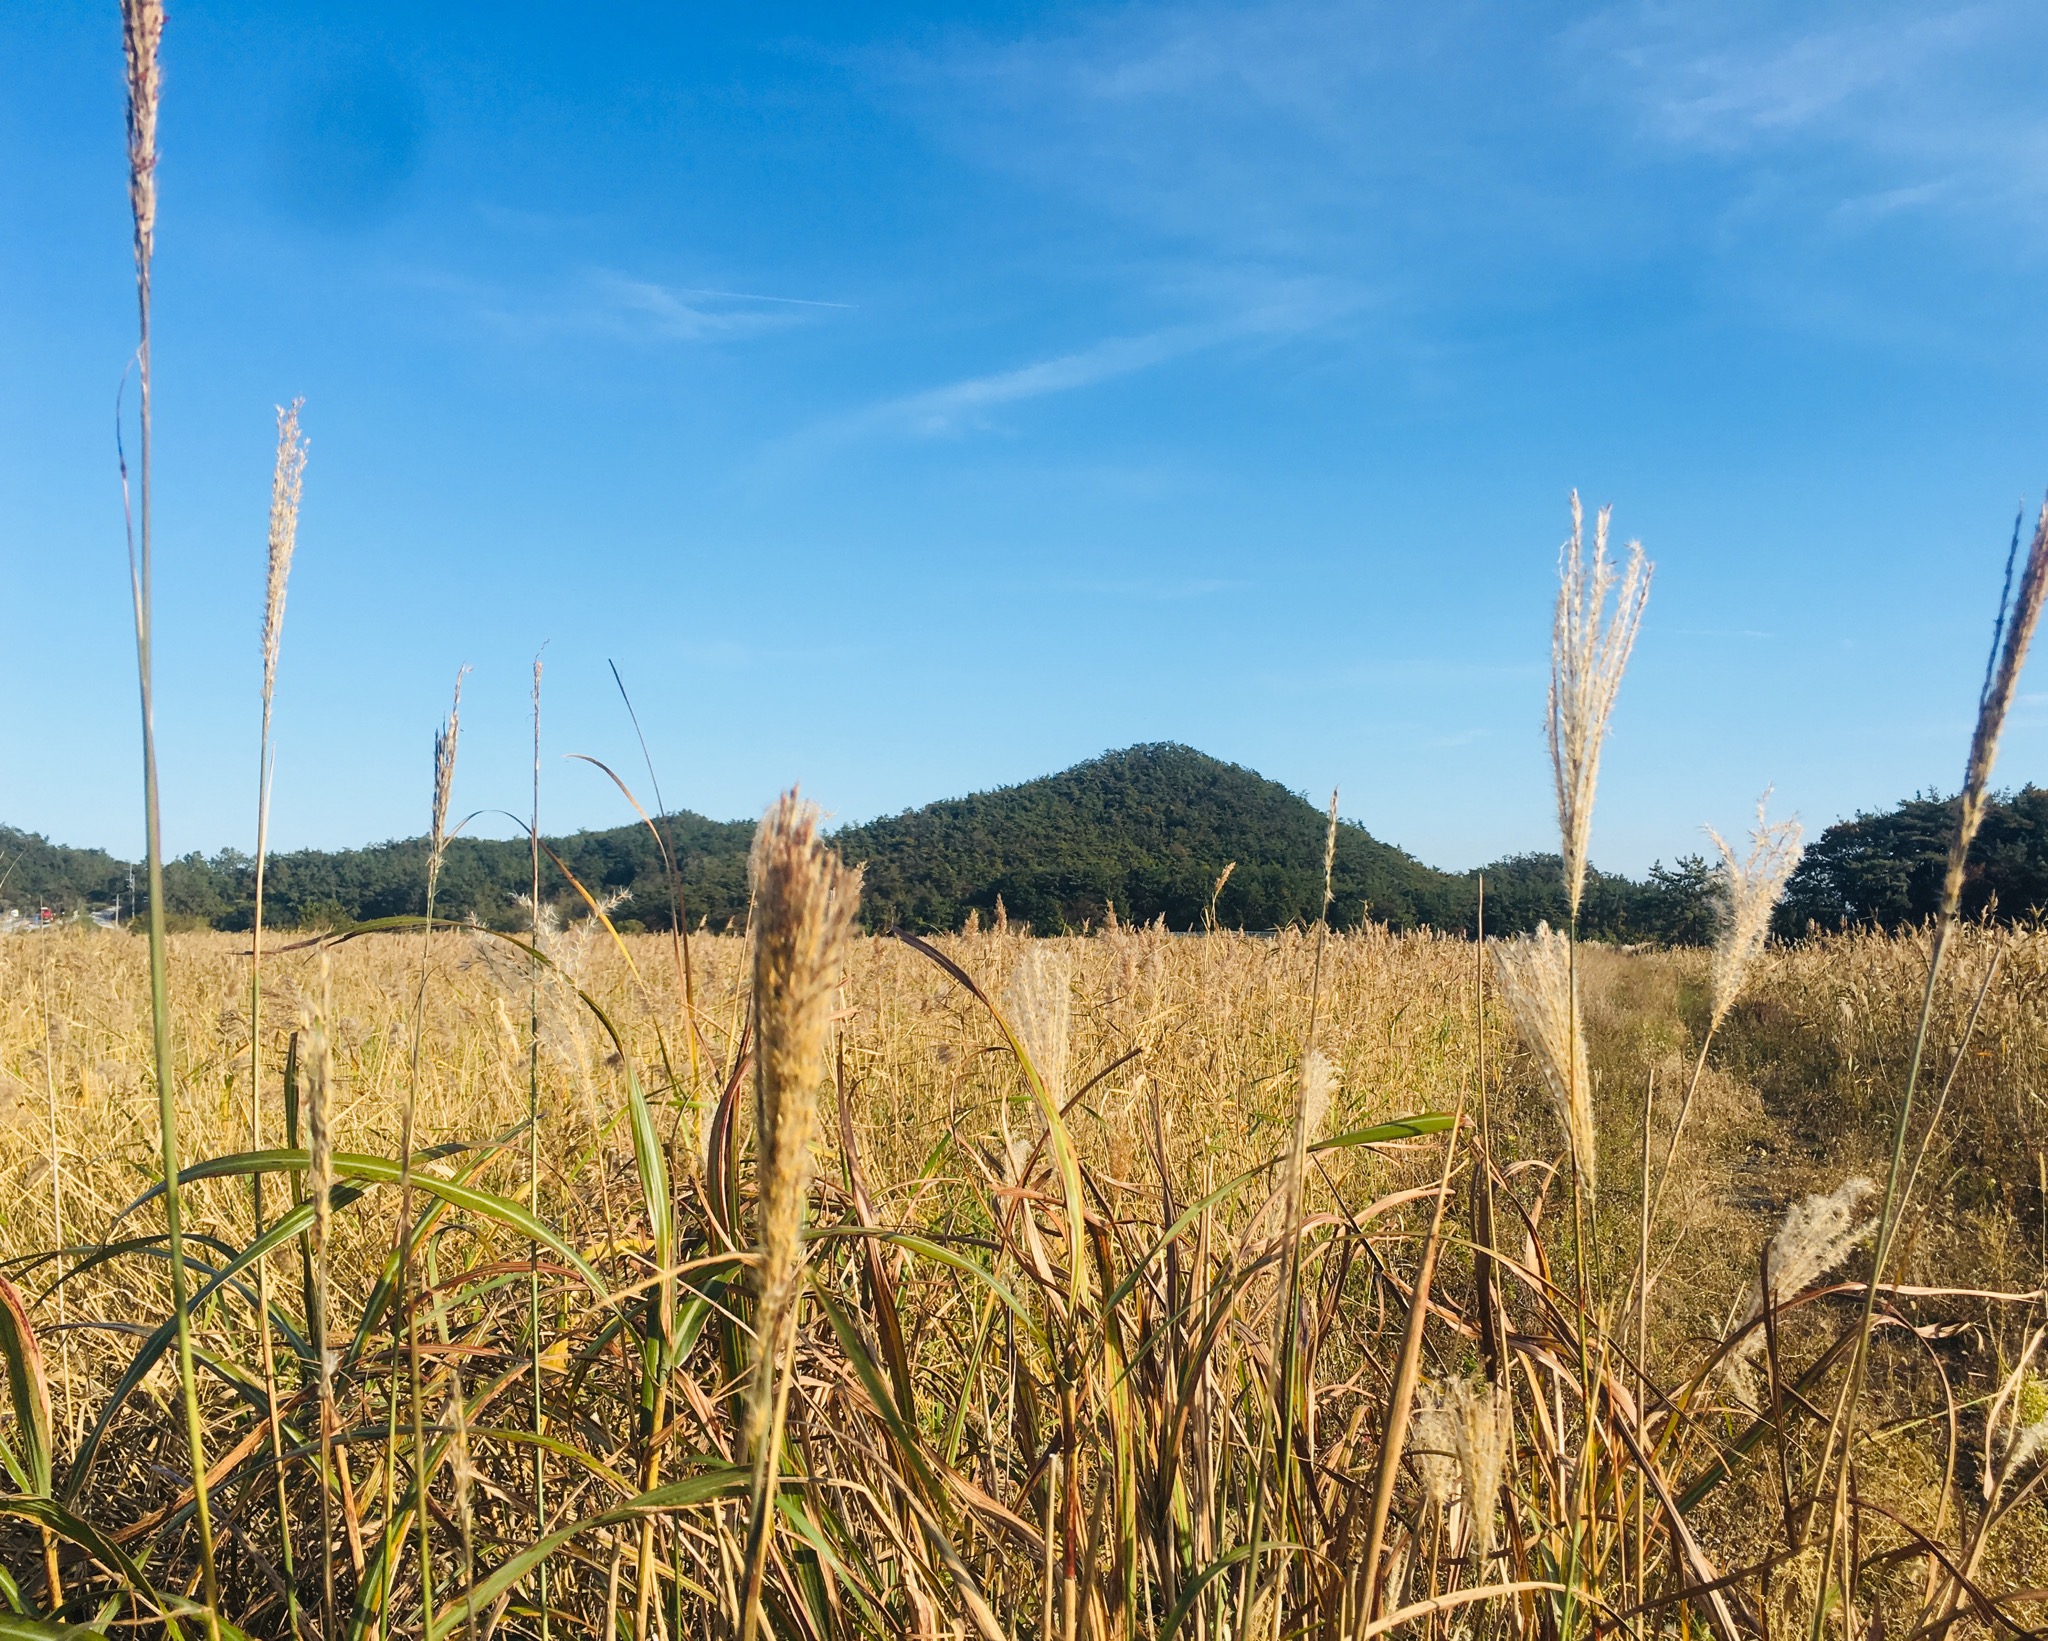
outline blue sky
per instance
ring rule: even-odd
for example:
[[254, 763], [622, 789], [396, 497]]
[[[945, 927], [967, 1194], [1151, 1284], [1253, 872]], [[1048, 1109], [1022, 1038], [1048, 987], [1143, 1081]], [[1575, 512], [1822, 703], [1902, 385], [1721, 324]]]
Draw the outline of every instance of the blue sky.
[[[283, 650], [274, 836], [280, 846], [352, 844], [424, 829], [432, 733], [458, 665], [469, 664], [457, 808], [525, 807], [529, 660], [546, 645], [544, 823], [617, 824], [622, 802], [568, 751], [639, 764], [606, 662], [633, 688], [669, 801], [723, 817], [750, 816], [793, 779], [847, 820], [1038, 774], [1137, 740], [1182, 740], [1318, 795], [1429, 861], [1460, 867], [1552, 839], [1541, 722], [1552, 576], [1573, 485], [1657, 560], [1656, 586], [1605, 764], [1594, 859], [1630, 871], [1698, 846], [1700, 822], [1738, 826], [1767, 782], [1812, 825], [1957, 779], [2013, 511], [2048, 484], [2048, 114], [2035, 85], [2048, 14], [2024, 5], [1075, 5], [263, 7], [174, 1], [167, 37], [157, 312], [159, 719], [169, 848], [249, 844], [272, 405], [301, 394], [313, 451]], [[0, 11], [0, 819], [128, 853], [139, 846], [135, 705], [112, 410], [133, 333], [115, 6], [51, 3]], [[2001, 780], [2047, 776], [2048, 714], [2035, 687], [2007, 744]]]

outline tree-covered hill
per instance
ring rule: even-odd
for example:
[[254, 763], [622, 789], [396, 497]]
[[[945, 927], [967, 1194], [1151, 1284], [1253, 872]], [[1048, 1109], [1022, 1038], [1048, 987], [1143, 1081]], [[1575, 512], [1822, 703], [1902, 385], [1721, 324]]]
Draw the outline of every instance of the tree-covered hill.
[[[836, 838], [847, 859], [866, 864], [865, 915], [871, 927], [957, 929], [971, 912], [987, 920], [1000, 898], [1009, 917], [1050, 933], [1119, 919], [1199, 928], [1212, 903], [1222, 925], [1262, 929], [1314, 920], [1321, 900], [1326, 815], [1315, 803], [1256, 773], [1171, 743], [1115, 750], [1054, 775], [841, 829]], [[272, 857], [266, 876], [267, 916], [279, 925], [351, 923], [422, 909], [427, 846], [414, 838], [355, 850], [289, 852]], [[1332, 920], [1347, 927], [1367, 917], [1402, 929], [1424, 926], [1470, 931], [1477, 915], [1478, 873], [1445, 873], [1345, 821], [1337, 832]], [[1588, 933], [1617, 939], [1696, 939], [1707, 927], [1704, 868], [1695, 860], [1641, 882], [1593, 873], [1582, 922]], [[615, 915], [651, 928], [668, 925], [672, 897], [653, 837], [639, 824], [547, 840], [592, 895], [628, 894]], [[750, 822], [717, 822], [684, 811], [660, 822], [675, 848], [687, 918], [720, 927], [744, 916]], [[11, 873], [0, 905], [105, 906], [126, 883], [127, 866], [99, 852], [61, 850], [36, 837], [0, 832], [0, 872]], [[438, 894], [442, 914], [516, 926], [531, 867], [524, 841], [458, 838], [450, 847]], [[166, 864], [166, 910], [186, 925], [249, 926], [253, 875], [247, 855], [228, 850]], [[1556, 858], [1529, 855], [1487, 867], [1487, 928], [1508, 933], [1564, 916]], [[543, 894], [574, 916], [583, 903], [558, 870], [544, 859]]]
[[[1044, 932], [1103, 923], [1111, 906], [1127, 922], [1164, 917], [1171, 928], [1199, 928], [1215, 893], [1215, 916], [1225, 926], [1259, 929], [1313, 921], [1322, 896], [1327, 813], [1304, 797], [1243, 767], [1162, 742], [1115, 751], [1046, 778], [920, 808], [838, 833], [845, 858], [867, 863], [866, 903], [871, 921], [920, 929], [957, 929], [971, 909], [986, 920], [1000, 895], [1007, 913]], [[1439, 871], [1349, 822], [1339, 823], [1333, 874], [1333, 922], [1348, 927], [1367, 917], [1403, 929], [1421, 926], [1469, 930], [1477, 917], [1477, 874]], [[1555, 857], [1528, 857], [1488, 868], [1489, 929], [1520, 929], [1565, 915]], [[1589, 922], [1612, 936], [1655, 937], [1658, 890], [1597, 875], [1589, 893]]]

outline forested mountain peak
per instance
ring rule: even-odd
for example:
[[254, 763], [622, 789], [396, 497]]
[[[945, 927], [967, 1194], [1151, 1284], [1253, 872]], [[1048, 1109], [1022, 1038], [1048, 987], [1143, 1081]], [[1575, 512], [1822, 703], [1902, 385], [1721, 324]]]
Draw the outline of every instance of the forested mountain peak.
[[[949, 930], [996, 910], [1045, 934], [1101, 926], [1108, 918], [1198, 929], [1212, 912], [1223, 926], [1260, 929], [1313, 921], [1322, 903], [1326, 807], [1254, 771], [1174, 742], [1114, 749], [1053, 774], [842, 827], [833, 836], [846, 857], [867, 867], [863, 914], [870, 927]], [[1952, 821], [1947, 801], [1920, 798], [1825, 829], [1793, 882], [1779, 926], [1785, 933], [1861, 920], [1892, 926], [1928, 913]], [[423, 909], [426, 841], [415, 837], [357, 849], [290, 851], [273, 856], [266, 871], [267, 917], [279, 925], [344, 925]], [[1348, 820], [1338, 822], [1331, 921], [1471, 932], [1477, 922], [1479, 873], [1437, 870]], [[1581, 929], [1609, 940], [1697, 941], [1712, 936], [1711, 882], [1704, 861], [1692, 855], [1642, 881], [1590, 874]], [[65, 848], [36, 835], [0, 826], [0, 908], [133, 908], [131, 866], [102, 851]], [[672, 917], [672, 887], [654, 836], [640, 823], [546, 839], [549, 848], [592, 896], [620, 896], [614, 915], [627, 926], [666, 927]], [[2019, 914], [2048, 904], [2048, 797], [2031, 787], [1993, 804], [1971, 874], [1970, 909]], [[720, 928], [745, 917], [751, 821], [720, 822], [685, 810], [662, 817], [688, 922]], [[450, 846], [437, 902], [443, 915], [516, 927], [530, 876], [525, 841], [459, 838]], [[185, 926], [247, 927], [253, 875], [247, 855], [226, 850], [174, 860], [165, 867], [167, 910]], [[1487, 931], [1508, 934], [1565, 916], [1555, 856], [1526, 854], [1484, 868]], [[583, 897], [544, 855], [543, 894], [569, 916], [583, 915]]]

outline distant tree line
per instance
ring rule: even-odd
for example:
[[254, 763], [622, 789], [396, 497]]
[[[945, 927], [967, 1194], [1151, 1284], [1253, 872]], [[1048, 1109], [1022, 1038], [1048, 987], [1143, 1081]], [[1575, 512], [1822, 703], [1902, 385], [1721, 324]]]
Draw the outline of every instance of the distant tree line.
[[[1866, 813], [1827, 828], [1808, 850], [1780, 908], [1777, 931], [1790, 937], [1815, 926], [1825, 929], [1859, 926], [1892, 928], [1924, 921], [1938, 912], [1949, 849], [1957, 823], [1957, 799], [1922, 794], [1882, 813]], [[2031, 785], [1992, 799], [1967, 862], [1962, 909], [1969, 918], [2034, 919], [2048, 911], [2048, 791]]]
[[[867, 865], [863, 913], [870, 927], [941, 931], [1002, 915], [1047, 933], [1100, 927], [1109, 920], [1262, 929], [1313, 922], [1321, 909], [1327, 816], [1306, 798], [1249, 771], [1173, 744], [1115, 751], [1055, 775], [842, 829], [835, 839], [847, 859]], [[659, 819], [677, 865], [674, 885], [644, 824], [546, 839], [541, 895], [572, 918], [593, 898], [621, 897], [612, 915], [626, 927], [667, 928], [678, 888], [688, 922], [722, 929], [745, 919], [750, 825], [680, 812]], [[1514, 934], [1566, 919], [1557, 857], [1532, 853], [1465, 873], [1440, 872], [1349, 822], [1339, 822], [1332, 873], [1332, 923], [1473, 932], [1479, 924], [1482, 875], [1487, 933]], [[1793, 879], [1778, 923], [1781, 934], [1862, 924], [1896, 928], [1936, 909], [1954, 804], [1927, 796], [1827, 828]], [[344, 926], [424, 910], [427, 843], [414, 838], [354, 850], [289, 852], [272, 856], [266, 871], [266, 919], [278, 926]], [[1716, 910], [1714, 871], [1697, 853], [1636, 878], [1590, 872], [1580, 919], [1584, 933], [1603, 940], [1681, 945], [1711, 940]], [[2048, 907], [2048, 795], [2031, 786], [1994, 802], [1973, 858], [1964, 907], [1973, 915], [2030, 916]], [[129, 902], [129, 865], [101, 851], [69, 849], [0, 826], [0, 906], [48, 905], [60, 912]], [[511, 928], [526, 922], [532, 860], [526, 840], [463, 838], [450, 843], [437, 895], [439, 915]], [[231, 850], [165, 864], [166, 911], [177, 926], [243, 929], [252, 921], [253, 861]]]

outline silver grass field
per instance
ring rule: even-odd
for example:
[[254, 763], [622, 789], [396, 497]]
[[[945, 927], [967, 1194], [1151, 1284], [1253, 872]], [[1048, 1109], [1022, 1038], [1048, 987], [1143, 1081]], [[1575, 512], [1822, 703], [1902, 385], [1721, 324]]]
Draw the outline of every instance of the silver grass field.
[[1572, 501], [1555, 608], [1548, 718], [1567, 924], [1506, 941], [1299, 926], [1268, 936], [1119, 925], [1051, 940], [1010, 925], [928, 938], [863, 931], [860, 862], [841, 860], [808, 798], [785, 793], [759, 824], [745, 931], [627, 934], [539, 840], [540, 664], [528, 927], [514, 936], [437, 917], [437, 887], [459, 783], [460, 678], [420, 791], [430, 859], [422, 914], [328, 931], [266, 929], [261, 902], [287, 593], [309, 460], [298, 404], [281, 410], [257, 645], [256, 920], [248, 936], [166, 931], [152, 707], [151, 310], [162, 5], [123, 3], [138, 329], [128, 496], [150, 894], [144, 937], [54, 932], [0, 943], [0, 1636], [827, 1638], [1580, 1641], [1602, 1636], [1865, 1641], [2036, 1633], [2048, 1609], [2048, 931], [1959, 916], [1970, 853], [2048, 583], [2048, 514], [2015, 545], [1962, 776], [1941, 912], [1921, 929], [1768, 938], [1802, 835], [1763, 809], [1746, 846], [1719, 839], [1720, 936], [1703, 951], [1614, 950], [1578, 932], [1607, 728], [1649, 600], [1653, 566]]

